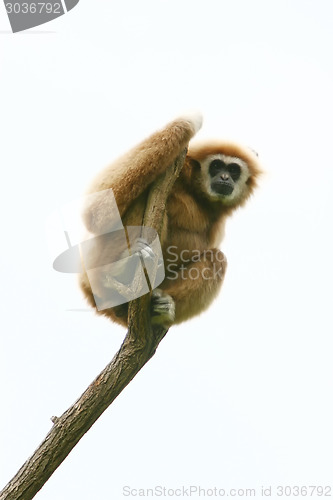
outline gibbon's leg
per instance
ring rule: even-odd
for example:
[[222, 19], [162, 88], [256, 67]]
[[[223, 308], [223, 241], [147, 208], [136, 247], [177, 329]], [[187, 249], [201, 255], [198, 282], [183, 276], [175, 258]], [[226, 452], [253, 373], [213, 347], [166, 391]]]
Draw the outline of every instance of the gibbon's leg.
[[204, 311], [210, 304], [219, 292], [221, 286], [226, 272], [227, 262], [223, 253], [217, 249], [210, 249], [202, 253], [199, 261], [191, 262], [188, 266], [183, 265], [175, 270], [170, 270], [169, 277], [165, 279], [160, 288], [166, 294], [172, 298], [175, 304], [175, 319], [174, 323], [179, 323], [188, 319]]
[[[202, 121], [201, 115], [196, 114], [180, 117], [170, 123], [163, 129], [150, 136], [100, 173], [90, 187], [89, 193], [94, 193], [112, 188], [120, 215], [124, 214], [128, 208], [146, 189], [154, 180], [170, 166], [175, 159], [185, 148], [190, 140], [201, 127]], [[102, 194], [88, 203], [84, 211], [83, 216], [87, 229], [93, 233], [98, 233], [105, 218], [111, 213], [114, 206], [110, 197]]]
[[[164, 280], [161, 286], [152, 292], [151, 307], [151, 317], [152, 325], [161, 325], [168, 327], [175, 323], [180, 323], [202, 312], [207, 309], [218, 293], [222, 285], [226, 270], [227, 262], [223, 253], [217, 249], [211, 249], [201, 253], [200, 260], [193, 262], [188, 266], [182, 265], [176, 270], [170, 270], [169, 272], [172, 276]], [[100, 312], [109, 317], [114, 321], [125, 326], [127, 325], [128, 303], [117, 306]]]

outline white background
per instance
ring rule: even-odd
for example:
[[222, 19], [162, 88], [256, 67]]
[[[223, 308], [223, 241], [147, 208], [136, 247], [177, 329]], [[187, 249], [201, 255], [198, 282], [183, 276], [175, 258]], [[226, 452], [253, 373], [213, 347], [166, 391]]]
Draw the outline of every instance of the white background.
[[81, 0], [75, 9], [47, 25], [12, 35], [4, 6], [0, 5], [0, 57], [1, 273], [0, 486], [4, 486], [43, 439], [51, 427], [50, 417], [66, 410], [110, 360], [122, 341], [124, 330], [90, 312], [74, 312], [69, 310], [86, 307], [74, 277], [54, 272], [44, 230], [48, 214], [63, 203], [79, 197], [94, 174], [122, 152], [186, 109], [201, 109], [205, 124], [198, 137], [211, 136], [239, 140], [258, 151], [266, 172], [252, 201], [229, 221], [223, 248], [230, 262], [222, 293], [208, 312], [190, 322], [171, 329], [155, 355], [82, 440], [38, 494], [38, 500], [100, 499], [123, 498], [123, 487], [144, 488], [197, 485], [206, 488], [256, 488], [258, 496], [263, 485], [333, 485], [332, 240], [333, 7], [331, 1], [162, 0], [94, 1]]

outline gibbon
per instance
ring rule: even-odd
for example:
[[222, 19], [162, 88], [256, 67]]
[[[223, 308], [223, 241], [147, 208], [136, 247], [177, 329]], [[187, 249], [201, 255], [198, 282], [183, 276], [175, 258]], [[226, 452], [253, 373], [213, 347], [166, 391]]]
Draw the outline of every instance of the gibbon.
[[[261, 171], [256, 153], [250, 149], [231, 142], [215, 141], [206, 141], [198, 144], [189, 145], [183, 168], [168, 197], [161, 237], [161, 243], [164, 261], [165, 277], [161, 284], [152, 292], [151, 309], [152, 323], [168, 327], [172, 324], [182, 322], [204, 311], [218, 294], [224, 278], [227, 264], [224, 255], [218, 248], [223, 237], [226, 218], [238, 207], [243, 206], [255, 188]], [[89, 193], [101, 193], [100, 197], [86, 206], [83, 212], [84, 223], [90, 233], [97, 235], [107, 232], [114, 209], [110, 204], [110, 199], [102, 194], [107, 190], [112, 188], [123, 226], [141, 226], [149, 189], [152, 184], [187, 146], [190, 140], [200, 128], [202, 120], [200, 115], [189, 115], [175, 120], [145, 140], [99, 174], [90, 187]], [[81, 287], [91, 306], [96, 308], [96, 296], [101, 297], [110, 286], [107, 274], [97, 266], [91, 273], [82, 272], [80, 276]], [[89, 258], [105, 261], [105, 256], [121, 254], [124, 248], [112, 237], [95, 242], [87, 253]], [[96, 311], [109, 317], [114, 321], [127, 327], [128, 302], [116, 306]], [[150, 243], [138, 237], [135, 250], [148, 258], [154, 256]]]

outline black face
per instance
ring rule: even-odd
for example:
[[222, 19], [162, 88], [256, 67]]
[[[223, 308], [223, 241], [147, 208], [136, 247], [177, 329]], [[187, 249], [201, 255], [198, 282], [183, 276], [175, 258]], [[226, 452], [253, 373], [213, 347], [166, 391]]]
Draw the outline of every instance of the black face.
[[221, 195], [225, 196], [229, 195], [233, 192], [235, 185], [241, 174], [241, 167], [237, 163], [233, 163], [227, 164], [219, 159], [215, 159], [210, 163], [209, 168], [209, 173], [211, 180], [211, 187], [213, 191]]

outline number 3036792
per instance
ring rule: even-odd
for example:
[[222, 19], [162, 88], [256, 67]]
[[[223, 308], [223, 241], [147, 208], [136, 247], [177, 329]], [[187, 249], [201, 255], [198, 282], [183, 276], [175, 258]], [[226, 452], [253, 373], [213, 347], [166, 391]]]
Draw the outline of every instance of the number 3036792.
[[8, 15], [13, 13], [17, 14], [38, 14], [42, 13], [53, 14], [61, 14], [61, 3], [45, 3], [40, 2], [36, 3], [7, 3], [5, 4]]

